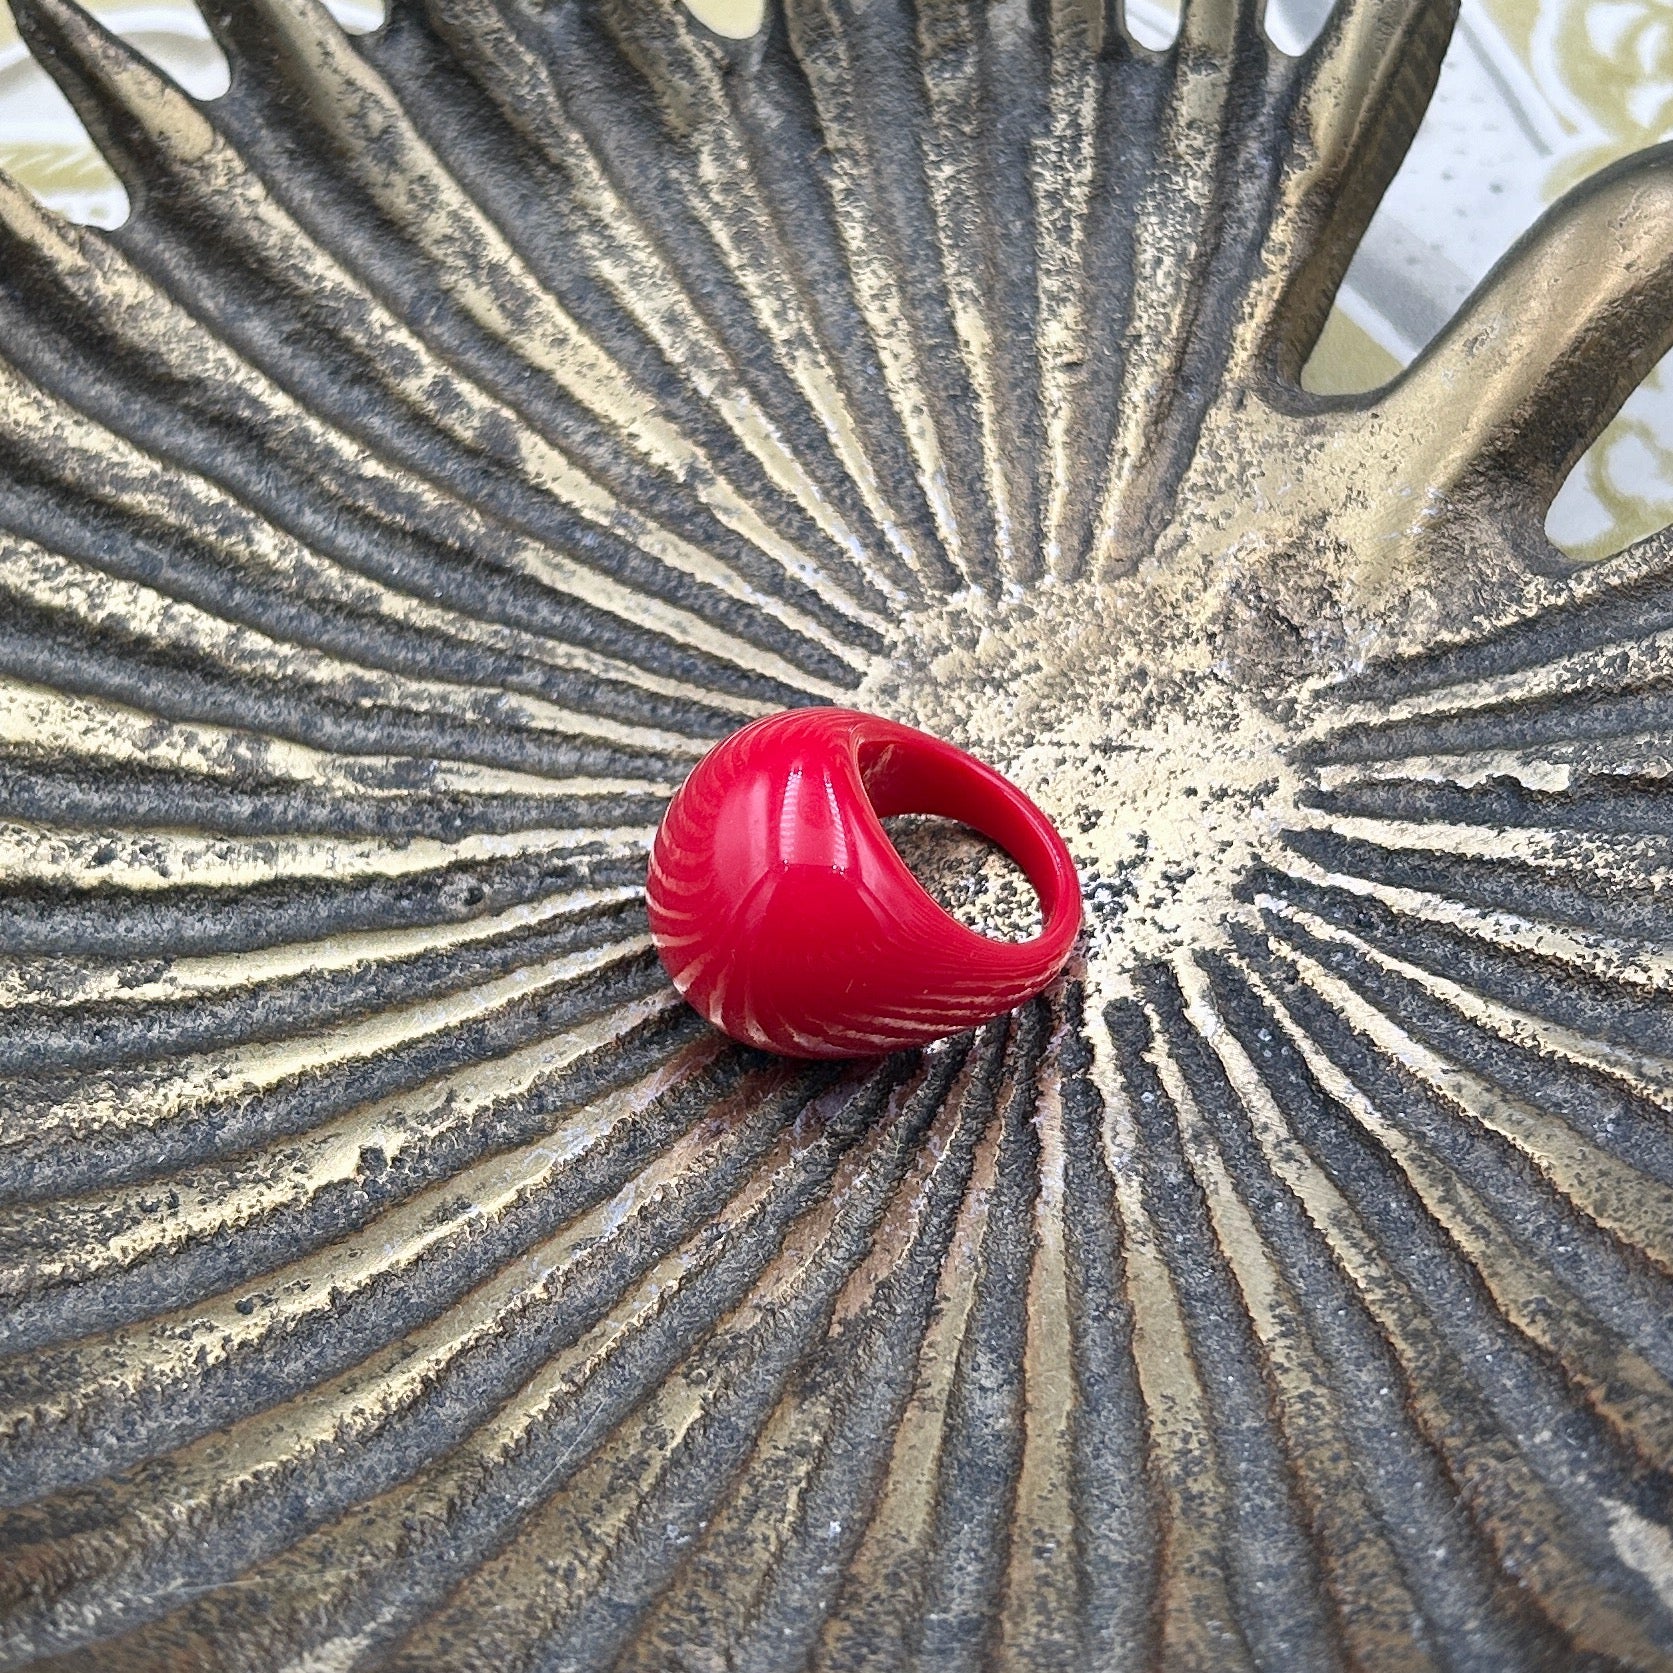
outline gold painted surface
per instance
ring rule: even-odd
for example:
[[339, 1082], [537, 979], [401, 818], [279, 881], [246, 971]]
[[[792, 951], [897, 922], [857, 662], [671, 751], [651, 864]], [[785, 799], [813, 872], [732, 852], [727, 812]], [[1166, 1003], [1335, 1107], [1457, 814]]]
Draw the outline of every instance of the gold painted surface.
[[693, 14], [709, 27], [724, 35], [736, 38], [746, 38], [756, 33], [760, 27], [765, 13], [765, 0], [689, 0]]
[[[1526, 53], [1539, 81], [1562, 106], [1576, 132], [1574, 148], [1552, 167], [1548, 187], [1553, 195], [1595, 169], [1673, 136], [1673, 32], [1664, 8], [1654, 4], [1589, 5], [1577, 0], [1547, 0], [1527, 30]], [[1584, 480], [1604, 514], [1604, 522], [1575, 548], [1584, 555], [1603, 556], [1673, 520], [1673, 386], [1665, 365], [1652, 373], [1645, 389], [1599, 439], [1583, 463]], [[1516, 9], [1500, 0], [1494, 11], [1512, 28], [1521, 21]]]

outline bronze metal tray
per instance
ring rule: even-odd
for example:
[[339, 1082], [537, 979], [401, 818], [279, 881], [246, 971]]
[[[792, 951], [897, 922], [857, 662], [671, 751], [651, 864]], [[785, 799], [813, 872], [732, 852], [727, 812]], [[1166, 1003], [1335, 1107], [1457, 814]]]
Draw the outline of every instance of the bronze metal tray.
[[[1187, 0], [1178, 42], [1152, 53], [1082, 0], [782, 0], [755, 40], [723, 43], [669, 0], [403, 0], [378, 35], [350, 40], [312, 0], [212, 0], [232, 90], [199, 105], [66, 0], [12, 0], [22, 29], [124, 180], [135, 214], [112, 234], [69, 225], [0, 182], [0, 1488], [0, 1665], [128, 1670], [575, 1669], [1645, 1669], [1673, 1667], [1673, 759], [1673, 540], [1578, 568], [1547, 544], [1543, 512], [1580, 453], [1673, 338], [1673, 153], [1654, 151], [1594, 178], [1526, 237], [1409, 372], [1364, 398], [1311, 396], [1298, 375], [1356, 243], [1422, 112], [1453, 20], [1450, 0], [1346, 0], [1301, 59], [1264, 42], [1256, 0]], [[930, 727], [993, 759], [1059, 818], [1087, 880], [1085, 948], [1060, 991], [1004, 1023], [925, 1054], [829, 1070], [726, 1049], [678, 1004], [648, 949], [639, 895], [648, 831], [691, 760], [749, 715], [839, 697]], [[942, 860], [944, 884], [997, 929], [1018, 909], [1004, 876]]]

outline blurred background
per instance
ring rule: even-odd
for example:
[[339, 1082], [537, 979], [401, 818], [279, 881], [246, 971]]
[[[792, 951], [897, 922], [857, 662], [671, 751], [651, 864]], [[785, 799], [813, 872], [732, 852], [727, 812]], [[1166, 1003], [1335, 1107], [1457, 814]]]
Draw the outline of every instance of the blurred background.
[[[1673, 137], [1673, 5], [1667, 0], [1467, 0], [1425, 125], [1359, 251], [1305, 381], [1322, 392], [1351, 392], [1384, 383], [1429, 340], [1488, 269], [1552, 199], [1580, 179], [1624, 154]], [[1574, 472], [1552, 510], [1549, 528], [1558, 545], [1581, 557], [1602, 557], [1673, 520], [1673, 360], [1672, 356], [1644, 384]], [[4, 0], [0, 0], [0, 167], [71, 218], [106, 226], [119, 224], [128, 210], [123, 190], [92, 147], [68, 104], [20, 45]], [[190, 0], [89, 0], [90, 8], [199, 96], [212, 98], [227, 87], [227, 68]], [[1280, 48], [1298, 51], [1319, 29], [1330, 0], [1268, 0], [1267, 27]], [[748, 35], [760, 22], [763, 0], [685, 0], [705, 24], [725, 34]], [[1129, 27], [1146, 44], [1163, 45], [1175, 30], [1178, 10], [1155, 0], [1128, 0]], [[347, 29], [373, 29], [381, 17], [380, 0], [326, 0]]]

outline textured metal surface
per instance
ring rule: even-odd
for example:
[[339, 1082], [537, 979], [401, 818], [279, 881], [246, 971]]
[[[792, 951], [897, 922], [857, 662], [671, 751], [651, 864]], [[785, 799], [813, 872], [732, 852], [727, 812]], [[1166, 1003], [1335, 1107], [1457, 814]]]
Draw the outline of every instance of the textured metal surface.
[[[1307, 397], [1296, 375], [1355, 241], [1420, 114], [1451, 20], [1437, 0], [1346, 0], [1305, 59], [1274, 54], [1249, 3], [1189, 0], [1175, 49], [1152, 55], [1082, 4], [791, 0], [756, 41], [724, 43], [652, 0], [413, 0], [379, 36], [350, 42], [310, 0], [207, 5], [235, 73], [226, 98], [197, 106], [63, 0], [13, 0], [21, 25], [123, 177], [136, 214], [113, 235], [70, 227], [0, 184], [0, 916], [3, 1664], [109, 1669], [935, 1668], [1642, 1669], [1673, 1667], [1673, 1040], [1668, 1019], [1673, 807], [1666, 743], [1673, 539], [1576, 571], [1545, 545], [1541, 518], [1564, 473], [1673, 336], [1673, 155], [1649, 152], [1558, 206], [1402, 380], [1362, 401]], [[721, 1047], [675, 1000], [648, 951], [639, 894], [649, 827], [694, 756], [751, 714], [840, 695], [953, 736], [1015, 777], [1064, 824], [1088, 885], [1085, 955], [1049, 1002], [926, 1056], [816, 1071]], [[1017, 895], [999, 876], [966, 900], [1002, 927]]]

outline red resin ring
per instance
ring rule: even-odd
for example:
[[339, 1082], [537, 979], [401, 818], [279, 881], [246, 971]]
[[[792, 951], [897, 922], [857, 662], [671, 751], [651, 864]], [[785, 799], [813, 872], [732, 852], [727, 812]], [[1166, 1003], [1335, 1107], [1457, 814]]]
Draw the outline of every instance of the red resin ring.
[[[1045, 815], [1014, 785], [966, 753], [917, 730], [857, 711], [823, 708], [790, 711], [752, 723], [714, 748], [696, 767], [668, 807], [654, 843], [647, 888], [651, 932], [663, 962], [679, 992], [717, 1027], [741, 1042], [799, 1058], [853, 1058], [922, 1045], [991, 1020], [1042, 991], [1065, 965], [1081, 921], [1081, 890], [1068, 849]], [[943, 815], [984, 833], [1016, 859], [1040, 898], [1044, 923], [1040, 935], [1023, 943], [995, 941], [957, 922], [924, 891], [889, 840], [880, 819], [905, 812]]]

